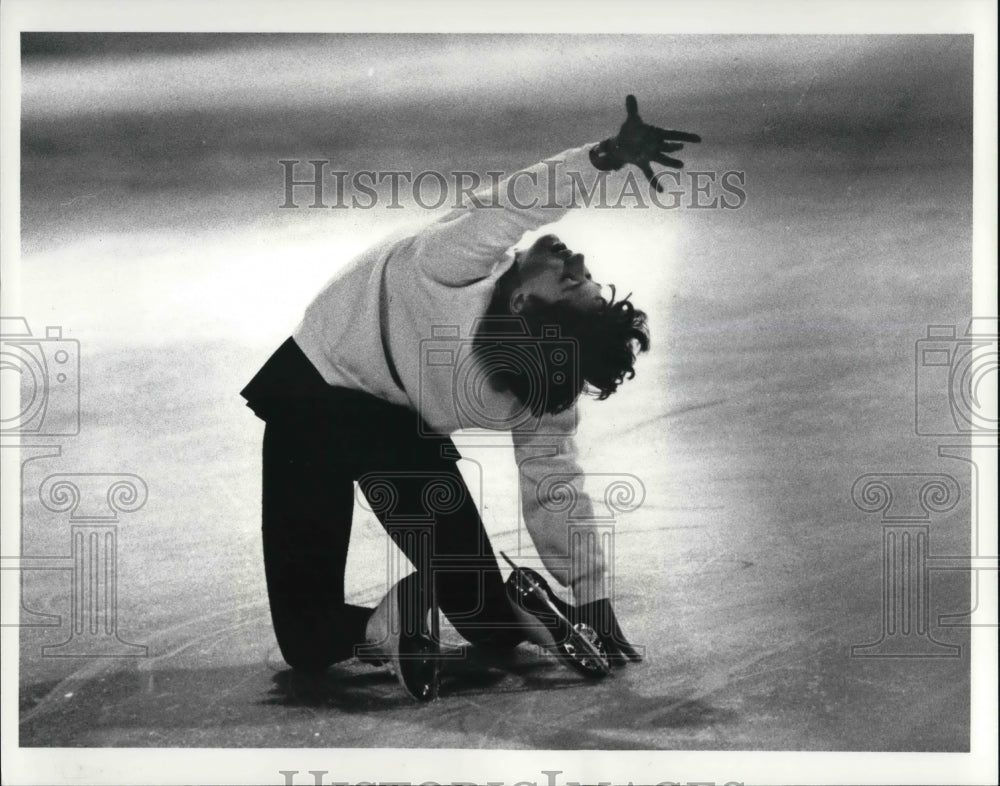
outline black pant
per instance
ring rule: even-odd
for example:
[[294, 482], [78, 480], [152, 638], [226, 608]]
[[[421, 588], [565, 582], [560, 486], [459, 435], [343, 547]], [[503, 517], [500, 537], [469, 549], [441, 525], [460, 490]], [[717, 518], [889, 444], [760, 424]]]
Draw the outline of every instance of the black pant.
[[[355, 480], [377, 518], [414, 566], [433, 582], [439, 607], [465, 639], [474, 644], [509, 647], [522, 640], [504, 592], [502, 578], [475, 503], [455, 464], [459, 454], [450, 438], [421, 436], [415, 412], [360, 392], [324, 385], [297, 399], [284, 362], [283, 400], [274, 399], [253, 408], [266, 419], [263, 450], [263, 541], [266, 575], [273, 625], [284, 659], [294, 668], [316, 670], [352, 656], [364, 637], [370, 609], [345, 604], [344, 578], [354, 505]], [[285, 347], [278, 352], [301, 353]]]

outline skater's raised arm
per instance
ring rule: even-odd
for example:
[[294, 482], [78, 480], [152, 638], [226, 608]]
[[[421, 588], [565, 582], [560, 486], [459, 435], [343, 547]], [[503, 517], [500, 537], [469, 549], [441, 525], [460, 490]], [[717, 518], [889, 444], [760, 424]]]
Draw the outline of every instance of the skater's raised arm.
[[460, 285], [484, 278], [525, 233], [558, 220], [571, 208], [580, 204], [583, 194], [593, 194], [596, 180], [609, 170], [618, 170], [628, 164], [636, 165], [658, 191], [662, 190], [653, 172], [652, 164], [681, 168], [683, 163], [671, 155], [682, 149], [684, 142], [700, 142], [696, 134], [664, 129], [644, 123], [639, 115], [635, 96], [626, 97], [627, 118], [617, 134], [596, 145], [591, 144], [565, 151], [503, 179], [492, 190], [476, 192], [463, 206], [452, 211], [414, 237], [411, 248], [426, 273], [442, 283]]
[[600, 175], [591, 162], [589, 152], [593, 145], [568, 150], [519, 171], [500, 181], [491, 190], [476, 192], [463, 206], [453, 210], [412, 238], [411, 249], [425, 274], [442, 283], [460, 286], [486, 277], [525, 233], [561, 219], [576, 202], [575, 195], [583, 188], [592, 190], [594, 179]]

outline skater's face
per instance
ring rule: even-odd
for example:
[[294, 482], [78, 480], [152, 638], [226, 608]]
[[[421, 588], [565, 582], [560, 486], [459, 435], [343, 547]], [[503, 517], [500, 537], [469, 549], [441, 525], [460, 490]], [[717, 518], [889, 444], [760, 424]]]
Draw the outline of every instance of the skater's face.
[[585, 312], [594, 311], [606, 303], [601, 294], [601, 285], [594, 281], [584, 262], [584, 255], [572, 252], [556, 235], [547, 235], [540, 238], [525, 251], [518, 254], [516, 260], [520, 283], [513, 291], [510, 304], [511, 311], [516, 314], [523, 308], [529, 295], [547, 303], [564, 302]]

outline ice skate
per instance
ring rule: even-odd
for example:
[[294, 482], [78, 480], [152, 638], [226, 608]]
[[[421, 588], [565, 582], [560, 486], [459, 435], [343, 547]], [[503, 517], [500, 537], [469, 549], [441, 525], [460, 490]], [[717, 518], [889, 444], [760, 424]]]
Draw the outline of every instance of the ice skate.
[[385, 664], [393, 672], [404, 689], [415, 701], [426, 702], [438, 697], [440, 648], [434, 636], [434, 626], [430, 618], [432, 611], [428, 590], [421, 585], [422, 577], [414, 573], [396, 583], [373, 612], [366, 629], [366, 644], [358, 648], [357, 657], [364, 662], [374, 665]]
[[[538, 573], [530, 569], [516, 566], [504, 553], [500, 553], [513, 570], [505, 585], [509, 600], [515, 608], [526, 613], [543, 627], [552, 640], [552, 644], [548, 645], [562, 661], [586, 677], [596, 679], [605, 677], [611, 670], [607, 654], [596, 632], [587, 624], [570, 622], [568, 605], [552, 592], [547, 583]], [[549, 642], [537, 642], [545, 646]]]

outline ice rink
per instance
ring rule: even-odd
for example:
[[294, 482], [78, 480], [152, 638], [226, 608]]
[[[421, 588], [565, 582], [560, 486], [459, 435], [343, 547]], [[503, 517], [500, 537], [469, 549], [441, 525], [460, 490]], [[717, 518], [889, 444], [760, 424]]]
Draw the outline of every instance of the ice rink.
[[[972, 314], [972, 43], [968, 37], [304, 37], [27, 39], [23, 56], [21, 313], [36, 336], [55, 324], [79, 354], [80, 433], [22, 438], [22, 500], [21, 537], [5, 523], [4, 554], [21, 554], [20, 745], [31, 747], [131, 746], [839, 751], [966, 751], [970, 734], [969, 571], [934, 569], [937, 557], [970, 555], [971, 467], [950, 411], [947, 387], [916, 354], [931, 325], [954, 326], [963, 337]], [[327, 159], [339, 170], [513, 171], [566, 148], [614, 134], [631, 91], [646, 121], [703, 135], [683, 152], [688, 171], [743, 173], [746, 200], [738, 209], [694, 209], [689, 178], [679, 206], [575, 211], [556, 229], [594, 271], [649, 313], [653, 345], [633, 380], [608, 402], [586, 401], [578, 438], [589, 489], [598, 501], [615, 478], [631, 484], [639, 502], [620, 510], [598, 507], [613, 536], [615, 605], [623, 627], [647, 658], [593, 685], [526, 646], [508, 671], [467, 661], [447, 664], [439, 702], [411, 704], [388, 672], [348, 661], [318, 679], [297, 678], [282, 662], [271, 630], [260, 552], [260, 423], [243, 404], [239, 390], [294, 327], [313, 293], [346, 261], [385, 234], [434, 217], [405, 197], [402, 206], [339, 210], [280, 207], [285, 197], [281, 159]], [[534, 555], [521, 522], [510, 445], [467, 438], [462, 462], [495, 545], [530, 565]], [[358, 510], [348, 566], [349, 601], [373, 606], [384, 591], [391, 548], [376, 519]], [[85, 527], [99, 528], [116, 578], [116, 632], [105, 631], [83, 605]], [[122, 475], [146, 501], [108, 511], [107, 487]], [[948, 433], [918, 435], [914, 395], [932, 385], [921, 414]], [[78, 509], [51, 496], [60, 474], [83, 490]], [[891, 502], [864, 488], [868, 474], [891, 488]], [[886, 608], [910, 616], [886, 639]], [[913, 599], [895, 597], [904, 567], [906, 562]], [[926, 501], [927, 477], [944, 496]]]

